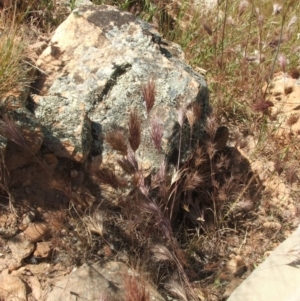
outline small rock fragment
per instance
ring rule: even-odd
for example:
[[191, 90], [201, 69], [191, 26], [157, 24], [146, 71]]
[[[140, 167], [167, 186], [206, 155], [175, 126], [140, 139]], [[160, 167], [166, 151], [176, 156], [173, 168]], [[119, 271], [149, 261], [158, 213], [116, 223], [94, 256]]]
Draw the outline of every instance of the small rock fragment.
[[34, 251], [34, 256], [40, 258], [48, 258], [51, 251], [51, 246], [49, 242], [39, 242], [41, 243], [37, 243], [35, 253]]
[[239, 255], [237, 255], [227, 262], [227, 263], [220, 274], [219, 278], [220, 278], [221, 281], [226, 281], [230, 280], [235, 277], [239, 277], [244, 274], [246, 270], [246, 266], [244, 261], [242, 257]]
[[35, 217], [35, 212], [33, 211], [29, 211], [23, 219], [22, 222], [22, 224], [28, 224], [32, 222], [33, 222], [33, 221]]
[[279, 231], [281, 228], [281, 224], [277, 222], [265, 222], [263, 225], [263, 227], [267, 230]]
[[0, 299], [7, 301], [14, 301], [27, 300], [26, 287], [26, 286], [23, 280], [16, 276], [10, 275], [6, 275], [4, 276], [0, 276], [1, 289], [0, 290]]
[[48, 226], [44, 223], [33, 223], [28, 226], [28, 228], [24, 231], [24, 235], [32, 242], [37, 242], [41, 240], [49, 231], [49, 230]]
[[24, 258], [26, 258], [31, 255], [34, 249], [34, 244], [26, 238], [26, 236], [22, 233], [21, 233], [11, 238], [8, 242], [8, 246], [10, 249], [14, 257], [20, 264]]

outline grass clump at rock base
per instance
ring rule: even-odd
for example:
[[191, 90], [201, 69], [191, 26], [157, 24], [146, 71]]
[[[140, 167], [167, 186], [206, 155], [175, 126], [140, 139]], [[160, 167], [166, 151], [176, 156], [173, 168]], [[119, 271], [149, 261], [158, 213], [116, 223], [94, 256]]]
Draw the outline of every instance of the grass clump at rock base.
[[12, 29], [8, 28], [3, 30], [0, 36], [0, 92], [1, 98], [6, 95], [7, 97], [9, 93], [19, 92], [23, 90], [26, 86], [28, 87], [30, 82], [30, 78], [28, 78], [28, 68], [24, 62], [25, 52], [25, 45], [21, 38], [17, 36], [17, 29]]

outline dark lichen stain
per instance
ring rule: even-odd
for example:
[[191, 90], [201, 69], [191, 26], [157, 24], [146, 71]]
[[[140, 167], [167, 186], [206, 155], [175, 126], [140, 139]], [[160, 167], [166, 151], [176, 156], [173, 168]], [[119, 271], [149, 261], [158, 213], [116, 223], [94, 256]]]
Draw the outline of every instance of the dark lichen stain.
[[104, 32], [106, 32], [110, 30], [115, 26], [119, 28], [123, 25], [130, 23], [135, 21], [135, 16], [131, 15], [132, 14], [116, 11], [109, 11], [110, 7], [108, 6], [100, 6], [99, 9], [95, 10], [92, 14], [87, 17], [87, 20], [92, 23], [96, 26], [102, 28]]
[[118, 78], [120, 77], [128, 71], [132, 66], [129, 64], [124, 64], [122, 65], [114, 65], [114, 71], [110, 77], [110, 78], [106, 83], [102, 91], [98, 97], [97, 101], [100, 102], [104, 99], [104, 98], [109, 92], [116, 83]]
[[168, 49], [161, 47], [160, 48], [161, 55], [162, 53], [165, 57], [170, 58], [172, 57], [172, 54], [171, 53]]

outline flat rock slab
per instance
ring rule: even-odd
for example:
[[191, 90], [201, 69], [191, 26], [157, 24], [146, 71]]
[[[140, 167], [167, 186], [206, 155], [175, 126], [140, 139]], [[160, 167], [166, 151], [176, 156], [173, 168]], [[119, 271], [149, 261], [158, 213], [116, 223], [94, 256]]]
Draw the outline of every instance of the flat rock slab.
[[296, 301], [300, 300], [300, 225], [297, 230], [292, 235], [276, 248], [266, 260], [235, 290], [229, 298], [228, 301]]
[[[165, 301], [154, 288], [150, 284], [139, 282], [136, 272], [127, 267], [126, 265], [120, 262], [110, 262], [103, 266], [97, 263], [90, 265], [85, 264], [65, 277], [61, 280], [55, 283], [52, 290], [49, 294], [46, 300], [49, 301], [55, 301], [62, 300], [66, 301], [77, 300], [106, 300], [117, 301], [130, 300], [126, 297], [127, 293], [126, 289], [129, 289], [128, 285], [134, 290], [140, 290], [144, 286], [149, 295], [149, 300], [158, 301]], [[136, 277], [137, 281], [136, 285], [132, 282], [128, 283], [129, 277]], [[142, 300], [141, 295], [136, 292], [133, 292], [137, 300]]]

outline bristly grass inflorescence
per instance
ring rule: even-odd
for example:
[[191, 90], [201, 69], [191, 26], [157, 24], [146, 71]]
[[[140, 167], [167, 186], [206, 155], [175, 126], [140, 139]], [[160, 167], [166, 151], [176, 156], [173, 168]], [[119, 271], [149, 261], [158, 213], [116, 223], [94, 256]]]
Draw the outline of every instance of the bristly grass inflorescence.
[[[164, 157], [160, 167], [150, 175], [145, 174], [142, 163], [137, 158], [137, 151], [143, 143], [141, 139], [141, 127], [142, 121], [136, 110], [131, 110], [129, 114], [128, 129], [128, 138], [120, 131], [112, 132], [106, 135], [106, 141], [121, 157], [115, 160], [124, 173], [122, 176], [123, 180], [111, 169], [104, 167], [94, 173], [95, 180], [103, 185], [108, 185], [114, 189], [127, 218], [134, 218], [135, 230], [144, 233], [148, 233], [149, 229], [155, 229], [163, 235], [167, 249], [171, 252], [176, 266], [181, 274], [180, 278], [188, 289], [187, 295], [193, 295], [188, 278], [184, 271], [184, 262], [176, 236], [178, 225], [184, 221], [211, 235], [218, 229], [227, 228], [237, 212], [248, 213], [254, 205], [251, 180], [248, 176], [249, 170], [241, 170], [235, 174], [230, 173], [230, 169], [241, 160], [238, 156], [229, 153], [226, 149], [229, 133], [226, 127], [219, 127], [214, 117], [209, 117], [205, 126], [205, 134], [184, 164], [180, 161], [182, 137], [182, 131], [178, 138], [178, 158], [176, 166], [172, 168]], [[150, 113], [155, 103], [155, 84], [152, 80], [150, 85], [151, 89], [143, 87], [142, 91], [146, 103], [147, 119], [150, 125], [150, 134], [154, 148], [161, 153], [162, 149], [163, 125], [157, 116], [152, 117]], [[202, 115], [202, 110], [196, 103], [187, 108], [181, 108], [177, 109], [179, 129], [182, 129], [186, 121], [190, 128], [191, 135], [195, 125]], [[179, 287], [174, 294], [184, 294]], [[157, 238], [153, 235], [151, 239], [152, 243], [156, 242]], [[241, 187], [240, 182], [246, 183], [246, 187]], [[245, 197], [247, 202], [239, 201]], [[214, 227], [207, 227], [212, 223]], [[121, 196], [121, 190], [125, 195]]]

